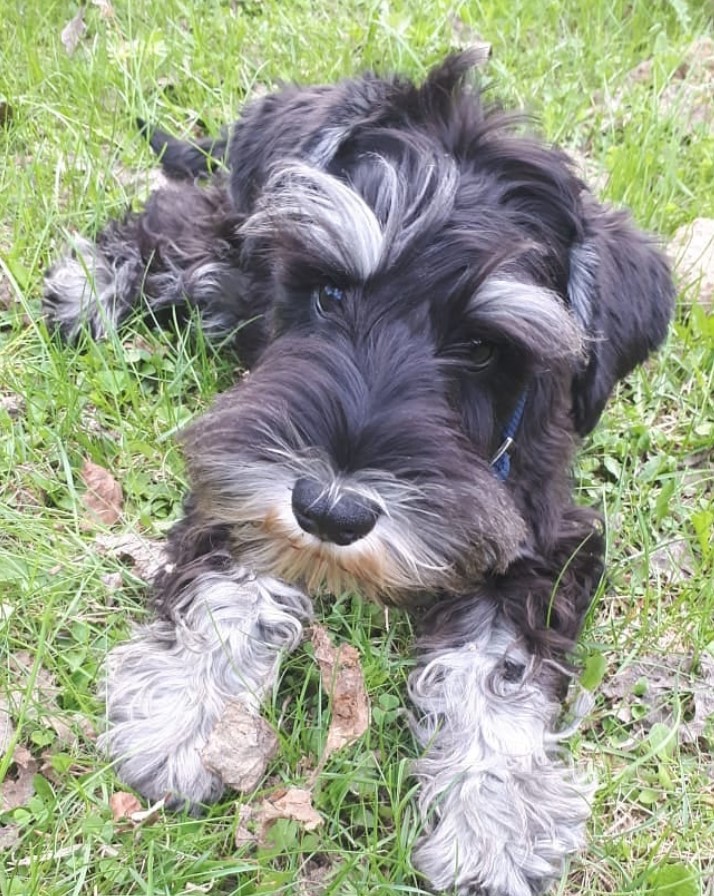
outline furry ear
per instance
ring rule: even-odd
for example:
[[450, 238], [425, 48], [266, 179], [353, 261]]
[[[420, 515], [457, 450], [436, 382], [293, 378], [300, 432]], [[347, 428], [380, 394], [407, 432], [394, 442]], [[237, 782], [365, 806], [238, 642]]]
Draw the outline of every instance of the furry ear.
[[635, 228], [627, 214], [606, 209], [585, 197], [585, 238], [571, 249], [568, 294], [572, 309], [587, 334], [587, 362], [573, 380], [573, 410], [576, 429], [581, 436], [588, 434], [595, 426], [616, 383], [647, 358], [664, 340], [673, 311], [675, 291], [668, 262], [656, 246], [653, 238]]

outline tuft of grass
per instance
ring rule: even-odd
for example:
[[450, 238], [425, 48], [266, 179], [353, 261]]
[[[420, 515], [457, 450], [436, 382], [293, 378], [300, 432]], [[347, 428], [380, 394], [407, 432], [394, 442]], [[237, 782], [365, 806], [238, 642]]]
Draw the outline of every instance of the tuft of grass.
[[[93, 732], [103, 727], [98, 682], [103, 657], [143, 613], [144, 584], [120, 560], [101, 552], [82, 518], [80, 470], [85, 457], [111, 470], [125, 491], [124, 530], [160, 538], [179, 513], [184, 473], [172, 435], [236, 376], [230, 362], [201, 342], [131, 329], [99, 345], [60, 346], [45, 333], [38, 314], [42, 272], [72, 231], [91, 232], [148, 194], [153, 160], [134, 127], [137, 114], [181, 136], [201, 127], [217, 133], [250, 95], [286, 80], [327, 81], [372, 67], [418, 75], [464, 39], [491, 42], [493, 58], [483, 76], [490, 93], [534, 113], [547, 137], [573, 150], [596, 175], [604, 199], [630, 205], [639, 222], [666, 237], [697, 216], [714, 216], [714, 133], [687, 123], [681, 104], [663, 103], [691, 43], [710, 34], [712, 16], [704, 0], [528, 0], [412, 3], [376, 0], [234, 0], [130, 0], [85, 5], [86, 34], [69, 56], [60, 34], [79, 7], [53, 2], [8, 5], [0, 19], [0, 152], [0, 400], [0, 671], [0, 690], [15, 724], [12, 744], [30, 751], [35, 790], [20, 806], [0, 812], [0, 896], [96, 894], [370, 894], [423, 892], [408, 857], [418, 831], [408, 766], [416, 751], [403, 710], [410, 637], [408, 622], [397, 617], [387, 630], [380, 612], [347, 594], [323, 605], [323, 618], [335, 636], [358, 645], [373, 709], [373, 725], [359, 743], [331, 757], [316, 785], [315, 802], [324, 827], [306, 834], [289, 820], [275, 825], [269, 844], [256, 852], [235, 849], [235, 803], [228, 798], [202, 818], [167, 815], [134, 831], [112, 821], [108, 797], [120, 786], [95, 749]], [[692, 744], [682, 737], [683, 725], [697, 715], [693, 694], [714, 652], [712, 461], [714, 369], [714, 325], [691, 295], [684, 296], [667, 347], [622, 386], [579, 461], [576, 481], [582, 501], [603, 506], [609, 525], [609, 576], [583, 638], [583, 652], [604, 675], [594, 711], [573, 745], [578, 761], [590, 763], [600, 782], [590, 848], [574, 865], [560, 893], [703, 894], [714, 878], [714, 806], [711, 788], [712, 722]], [[324, 744], [328, 709], [309, 650], [288, 658], [268, 714], [281, 722], [281, 749], [265, 786], [300, 784]], [[618, 693], [617, 677], [644, 660], [661, 668], [663, 709], [655, 728], [642, 693]], [[7, 783], [23, 776], [10, 751], [0, 764]], [[649, 78], [635, 81], [630, 74], [643, 60], [653, 60]], [[680, 656], [688, 675], [672, 673]]]

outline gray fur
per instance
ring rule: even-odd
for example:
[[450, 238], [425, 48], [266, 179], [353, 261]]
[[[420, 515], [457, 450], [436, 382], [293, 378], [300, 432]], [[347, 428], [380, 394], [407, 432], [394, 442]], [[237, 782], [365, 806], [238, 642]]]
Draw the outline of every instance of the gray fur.
[[574, 359], [583, 353], [583, 335], [575, 318], [552, 291], [527, 282], [495, 276], [488, 279], [474, 296], [471, 305], [473, 312], [486, 322], [501, 329], [507, 328], [517, 322], [516, 337], [523, 340], [545, 358], [556, 360], [560, 358]]
[[[326, 457], [315, 451], [297, 452], [276, 443], [271, 452], [271, 460], [244, 460], [238, 465], [231, 453], [212, 455], [209, 467], [204, 456], [202, 475], [220, 483], [220, 489], [210, 496], [212, 518], [231, 524], [234, 542], [240, 545], [241, 561], [263, 575], [275, 576], [299, 583], [311, 592], [325, 587], [334, 594], [356, 589], [372, 599], [400, 602], [405, 593], [451, 588], [461, 580], [452, 558], [468, 555], [470, 563], [498, 565], [517, 552], [523, 532], [519, 519], [510, 520], [496, 502], [487, 500], [488, 495], [468, 497], [476, 507], [481, 507], [485, 532], [498, 532], [500, 539], [479, 538], [455, 525], [445, 531], [432, 508], [442, 503], [439, 483], [408, 483], [380, 470], [363, 470], [347, 475], [337, 472]], [[382, 512], [373, 531], [350, 546], [340, 547], [314, 538], [299, 527], [291, 510], [291, 492], [295, 481], [303, 475], [321, 482], [334, 497], [347, 491], [361, 496], [379, 507]]]
[[573, 246], [570, 252], [570, 274], [568, 284], [568, 298], [574, 314], [586, 332], [590, 330], [592, 322], [594, 298], [597, 292], [597, 272], [598, 262], [597, 253], [594, 247], [587, 243], [582, 243]]
[[173, 622], [160, 619], [137, 629], [132, 639], [111, 651], [107, 661], [105, 687], [108, 729], [99, 742], [112, 759], [122, 780], [153, 800], [169, 795], [174, 803], [200, 804], [217, 799], [224, 788], [219, 777], [205, 767], [200, 754], [228, 699], [239, 700], [255, 713], [276, 680], [281, 653], [294, 649], [300, 640], [303, 623], [311, 617], [311, 605], [305, 594], [275, 579], [255, 576], [240, 566], [223, 573], [205, 572], [186, 590]]
[[71, 242], [71, 253], [58, 262], [48, 273], [46, 279], [46, 297], [53, 296], [53, 314], [57, 324], [69, 339], [73, 339], [84, 325], [88, 326], [93, 335], [98, 338], [115, 329], [133, 303], [135, 292], [144, 275], [145, 267], [139, 252], [130, 248], [123, 256], [110, 261], [97, 245], [82, 237], [76, 235]]
[[[495, 603], [484, 599], [479, 606], [482, 624], [478, 637], [460, 647], [427, 653], [409, 679], [409, 694], [420, 715], [413, 728], [426, 753], [414, 766], [420, 784], [419, 807], [426, 831], [414, 851], [414, 862], [436, 889], [451, 889], [454, 885], [458, 894], [486, 893], [490, 896], [533, 896], [563, 873], [566, 858], [583, 846], [594, 786], [578, 774], [564, 756], [556, 726], [560, 708], [540, 673], [539, 665], [520, 641], [514, 628], [505, 621]], [[514, 668], [524, 670], [520, 681], [508, 680]]]
[[281, 234], [295, 235], [308, 250], [322, 256], [329, 265], [357, 279], [367, 280], [388, 263], [394, 263], [411, 243], [448, 215], [454, 201], [458, 179], [456, 165], [450, 160], [420, 170], [421, 180], [407, 183], [403, 174], [387, 159], [376, 156], [373, 162], [381, 167], [380, 189], [372, 207], [350, 185], [319, 169], [298, 162], [285, 164], [276, 169], [266, 184], [257, 209], [241, 229], [244, 235], [279, 240]]

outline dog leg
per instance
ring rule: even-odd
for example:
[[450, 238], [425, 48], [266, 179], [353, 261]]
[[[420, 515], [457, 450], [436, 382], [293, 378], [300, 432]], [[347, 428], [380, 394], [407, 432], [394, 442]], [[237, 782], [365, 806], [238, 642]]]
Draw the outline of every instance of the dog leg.
[[416, 764], [415, 773], [421, 784], [419, 806], [426, 831], [415, 848], [414, 863], [436, 889], [492, 896], [531, 896], [542, 891], [563, 872], [566, 857], [582, 848], [594, 786], [581, 778], [562, 755], [559, 743], [565, 734], [555, 731], [561, 705], [554, 697], [560, 675], [528, 653], [495, 601], [486, 598], [465, 604], [469, 619], [462, 627], [472, 635], [464, 644], [448, 636], [440, 646], [438, 629], [429, 636], [427, 651], [410, 677], [409, 691], [420, 717], [413, 723], [418, 741], [427, 751]]
[[93, 241], [75, 236], [69, 253], [55, 263], [46, 273], [43, 309], [49, 327], [70, 342], [76, 338], [84, 326], [94, 338], [102, 338], [119, 327], [137, 309], [151, 322], [164, 325], [175, 315], [180, 319], [195, 313], [200, 321], [200, 326], [209, 339], [234, 344], [245, 364], [252, 364], [265, 343], [265, 324], [262, 318], [271, 299], [256, 289], [240, 260], [242, 241], [238, 233], [240, 218], [234, 212], [226, 189], [220, 183], [204, 190], [193, 184], [171, 185], [153, 192], [142, 212], [129, 214], [122, 220], [109, 222]]
[[106, 697], [108, 728], [100, 743], [114, 760], [119, 778], [153, 801], [169, 794], [171, 805], [196, 804], [217, 800], [224, 787], [219, 777], [204, 766], [201, 753], [228, 700], [238, 700], [257, 715], [261, 703], [276, 679], [281, 653], [295, 648], [301, 637], [303, 622], [311, 617], [311, 603], [302, 592], [270, 577], [258, 577], [235, 565], [223, 571], [198, 572], [173, 603], [171, 618], [159, 619], [139, 629], [131, 640], [110, 652], [106, 670]]

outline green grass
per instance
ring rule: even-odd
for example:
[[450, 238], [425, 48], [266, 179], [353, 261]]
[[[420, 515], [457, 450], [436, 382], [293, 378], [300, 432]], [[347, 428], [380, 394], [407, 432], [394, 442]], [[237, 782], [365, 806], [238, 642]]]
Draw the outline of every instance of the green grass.
[[[501, 0], [430, 4], [313, 0], [115, 1], [115, 17], [103, 18], [97, 4], [86, 8], [87, 34], [70, 57], [59, 39], [76, 6], [51, 1], [31, 4], [5, 2], [0, 22], [0, 99], [7, 104], [0, 136], [0, 260], [2, 264], [0, 334], [0, 490], [0, 695], [8, 697], [15, 726], [13, 744], [28, 747], [35, 763], [34, 795], [0, 816], [0, 896], [66, 896], [70, 894], [317, 893], [308, 880], [326, 870], [326, 892], [337, 894], [419, 893], [420, 882], [408, 863], [409, 847], [417, 833], [408, 765], [415, 751], [401, 707], [409, 661], [407, 625], [397, 618], [386, 631], [380, 612], [347, 595], [323, 607], [323, 617], [334, 636], [359, 646], [374, 716], [369, 734], [329, 760], [316, 785], [315, 803], [326, 823], [309, 835], [282, 821], [259, 853], [234, 849], [235, 803], [229, 799], [200, 819], [169, 815], [133, 831], [112, 822], [108, 798], [120, 785], [95, 752], [91, 730], [103, 726], [96, 682], [104, 655], [142, 613], [143, 584], [126, 566], [98, 551], [94, 531], [84, 525], [79, 470], [87, 456], [112, 471], [125, 490], [124, 520], [115, 528], [160, 537], [179, 513], [184, 478], [173, 435], [236, 373], [206, 345], [139, 331], [74, 351], [56, 345], [38, 322], [42, 272], [72, 230], [90, 231], [148, 191], [152, 159], [132, 124], [138, 113], [180, 135], [200, 123], [213, 132], [232, 119], [246, 96], [284, 80], [325, 81], [372, 66], [420, 75], [455, 42], [453, 15], [494, 46], [486, 77], [494, 93], [535, 113], [548, 137], [574, 150], [608, 175], [604, 198], [631, 206], [638, 221], [667, 237], [681, 224], [714, 213], [714, 136], [704, 128], [691, 133], [676, 110], [659, 103], [691, 42], [712, 30], [706, 0]], [[600, 781], [589, 849], [574, 863], [562, 894], [710, 894], [714, 875], [713, 722], [690, 744], [680, 736], [695, 707], [690, 695], [714, 650], [714, 568], [712, 488], [714, 322], [684, 296], [669, 343], [658, 357], [624, 383], [580, 460], [577, 473], [581, 500], [605, 507], [610, 532], [609, 577], [583, 638], [583, 653], [607, 668], [594, 711], [573, 745], [579, 761], [590, 764]], [[270, 715], [287, 719], [267, 786], [302, 783], [325, 741], [328, 708], [313, 661], [305, 652], [287, 660]], [[661, 666], [667, 711], [652, 728], [643, 682], [629, 695], [616, 694], [617, 673], [648, 657]], [[651, 83], [632, 83], [627, 73], [648, 57], [654, 59]], [[12, 782], [19, 772], [10, 752], [0, 764]], [[679, 679], [670, 670], [679, 655], [691, 670]], [[619, 97], [619, 111], [607, 111], [611, 97]], [[690, 882], [664, 886], [679, 874]], [[661, 559], [673, 544], [674, 562]]]

